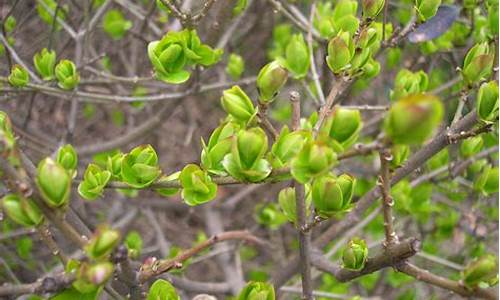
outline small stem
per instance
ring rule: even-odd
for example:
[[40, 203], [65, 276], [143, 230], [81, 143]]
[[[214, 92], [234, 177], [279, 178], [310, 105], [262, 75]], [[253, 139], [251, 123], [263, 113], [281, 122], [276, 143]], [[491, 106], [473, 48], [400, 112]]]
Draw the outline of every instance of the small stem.
[[52, 234], [48, 225], [46, 224], [41, 224], [37, 229], [38, 232], [40, 236], [43, 241], [47, 246], [53, 255], [57, 256], [61, 262], [62, 262], [65, 266], [68, 260], [67, 256], [63, 253], [53, 238]]
[[382, 149], [383, 145], [379, 142], [374, 142], [374, 143], [366, 145], [362, 144], [358, 144], [354, 145], [353, 149], [345, 152], [338, 155], [338, 160], [341, 160], [353, 157], [360, 156], [368, 155], [375, 151]]
[[310, 300], [313, 299], [312, 291], [311, 266], [311, 239], [310, 232], [306, 231], [302, 231], [300, 228], [306, 225], [306, 211], [304, 186], [296, 181], [294, 182], [296, 194], [296, 205], [297, 221], [299, 229], [298, 232], [299, 238], [299, 246], [301, 266], [302, 292], [302, 299]]
[[313, 41], [313, 27], [314, 15], [316, 11], [316, 1], [313, 1], [310, 12], [307, 38], [308, 50], [309, 48], [310, 61], [312, 77], [318, 96], [320, 105], [325, 105], [325, 97], [322, 89], [317, 70], [316, 65], [314, 54]]
[[462, 112], [468, 97], [468, 91], [466, 90], [462, 90], [460, 94], [459, 102], [453, 119], [451, 124], [455, 124], [462, 116]]
[[394, 219], [393, 215], [392, 208], [394, 204], [394, 200], [390, 194], [391, 183], [390, 178], [390, 162], [392, 159], [392, 155], [389, 149], [380, 150], [381, 174], [379, 178], [380, 190], [382, 196], [382, 200], [384, 220], [384, 225], [385, 235], [386, 239], [384, 244], [387, 246], [398, 243], [398, 237], [396, 233], [395, 233], [393, 221]]
[[206, 16], [206, 15], [212, 6], [215, 2], [215, 0], [206, 0], [200, 12], [199, 12], [191, 18], [191, 21], [196, 24], [197, 23]]
[[483, 133], [489, 132], [493, 130], [493, 123], [488, 123], [471, 130], [465, 131], [460, 131], [462, 132], [452, 134], [452, 133], [448, 134], [448, 139], [450, 144], [456, 143], [456, 142], [460, 140], [465, 139], [479, 135]]
[[292, 91], [291, 93], [290, 91], [289, 99], [291, 103], [292, 109], [292, 115], [291, 126], [293, 131], [298, 130], [300, 127], [301, 110], [300, 103], [300, 94], [296, 91]]
[[341, 94], [346, 87], [349, 81], [342, 77], [338, 77], [330, 91], [326, 99], [326, 104], [322, 106], [319, 112], [318, 120], [314, 128], [314, 136], [317, 136], [320, 128], [327, 116], [329, 114], [338, 95]]
[[247, 231], [229, 231], [216, 235], [215, 235], [208, 239], [189, 249], [182, 252], [172, 259], [155, 261], [150, 264], [144, 263], [139, 274], [139, 282], [143, 283], [144, 282], [151, 278], [174, 269], [182, 267], [182, 263], [188, 259], [201, 252], [207, 248], [217, 243], [229, 240], [240, 240], [263, 245], [262, 241]]
[[396, 267], [397, 269], [402, 272], [415, 278], [420, 281], [428, 283], [456, 293], [465, 297], [476, 297], [486, 299], [497, 299], [496, 295], [492, 290], [488, 289], [483, 289], [479, 288], [475, 289], [469, 289], [464, 286], [459, 282], [448, 279], [434, 274], [409, 263], [405, 263]]
[[313, 218], [312, 222], [307, 223], [303, 226], [301, 227], [301, 231], [303, 232], [307, 232], [309, 231], [316, 226], [326, 219], [321, 218], [321, 217], [317, 215]]
[[267, 105], [259, 103], [259, 110], [258, 114], [260, 121], [260, 123], [265, 130], [272, 136], [273, 140], [276, 140], [279, 134], [270, 121], [267, 115]]

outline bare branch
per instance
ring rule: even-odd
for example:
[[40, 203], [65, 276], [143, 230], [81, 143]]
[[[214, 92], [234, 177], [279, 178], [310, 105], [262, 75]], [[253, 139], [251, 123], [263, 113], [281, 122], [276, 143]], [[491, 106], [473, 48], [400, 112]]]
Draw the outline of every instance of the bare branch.
[[404, 263], [396, 267], [398, 270], [419, 280], [430, 284], [436, 286], [452, 291], [462, 296], [467, 297], [476, 297], [484, 299], [498, 299], [494, 291], [487, 289], [483, 289], [479, 288], [475, 289], [468, 289], [459, 282], [448, 279], [434, 274], [426, 270], [420, 268], [412, 264], [408, 263]]
[[382, 201], [384, 220], [384, 225], [385, 235], [386, 239], [384, 244], [387, 246], [398, 242], [398, 237], [394, 229], [394, 219], [392, 209], [394, 201], [390, 193], [390, 162], [392, 159], [392, 155], [389, 149], [385, 149], [380, 151], [379, 155], [381, 164], [381, 173], [378, 184], [380, 187], [380, 192], [382, 196]]
[[[420, 241], [414, 238], [410, 238], [399, 243], [386, 246], [382, 246], [378, 253], [368, 258], [363, 269], [357, 271], [345, 269], [339, 266], [334, 264], [320, 253], [316, 252], [314, 253], [312, 262], [315, 267], [323, 271], [332, 274], [339, 282], [347, 282], [364, 275], [369, 274], [388, 267], [393, 267], [413, 256], [420, 250]], [[371, 248], [370, 252], [374, 250]]]
[[139, 282], [145, 282], [151, 278], [174, 269], [182, 267], [182, 263], [207, 248], [217, 243], [230, 240], [239, 240], [262, 245], [263, 243], [261, 240], [246, 231], [228, 231], [214, 236], [200, 243], [194, 247], [182, 252], [173, 259], [156, 261], [151, 264], [145, 263], [141, 268], [139, 275]]

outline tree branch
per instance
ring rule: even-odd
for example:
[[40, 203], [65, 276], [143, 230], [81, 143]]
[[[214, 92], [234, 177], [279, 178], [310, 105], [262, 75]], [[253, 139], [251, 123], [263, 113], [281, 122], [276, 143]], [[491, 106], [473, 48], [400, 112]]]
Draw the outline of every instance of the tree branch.
[[30, 294], [38, 294], [53, 293], [61, 290], [71, 285], [71, 284], [75, 279], [75, 275], [71, 274], [67, 275], [67, 274], [62, 273], [57, 275], [53, 276], [46, 277], [29, 284], [22, 284], [16, 285], [10, 284], [0, 285], [0, 296], [12, 296]]
[[388, 246], [392, 244], [398, 243], [398, 237], [394, 229], [394, 219], [392, 209], [394, 201], [390, 193], [391, 184], [390, 183], [390, 162], [392, 159], [392, 155], [389, 149], [384, 149], [379, 152], [379, 154], [381, 165], [381, 173], [378, 184], [380, 188], [380, 192], [382, 196], [382, 202], [384, 221], [385, 240], [384, 245]]
[[498, 299], [493, 290], [483, 289], [479, 288], [475, 289], [468, 289], [459, 282], [448, 279], [434, 274], [426, 270], [420, 268], [414, 265], [406, 262], [396, 267], [398, 270], [417, 279], [417, 280], [428, 283], [435, 286], [452, 291], [462, 296], [467, 297], [476, 297], [486, 299]]
[[312, 285], [311, 272], [311, 239], [310, 232], [301, 230], [302, 226], [305, 226], [307, 222], [306, 218], [306, 214], [305, 195], [304, 186], [296, 181], [294, 183], [296, 194], [296, 208], [298, 228], [297, 230], [299, 237], [299, 245], [301, 268], [302, 290], [302, 299], [309, 300], [313, 299], [312, 291], [313, 289]]
[[246, 231], [228, 231], [220, 234], [215, 235], [192, 248], [189, 249], [182, 252], [173, 259], [161, 260], [156, 261], [150, 264], [146, 263], [142, 266], [138, 277], [140, 282], [145, 282], [151, 278], [174, 269], [182, 267], [183, 262], [211, 246], [217, 243], [229, 240], [239, 240], [262, 245], [263, 241]]
[[[314, 266], [324, 272], [331, 273], [339, 282], [347, 282], [364, 275], [369, 274], [388, 267], [394, 267], [398, 264], [415, 255], [420, 249], [420, 241], [414, 237], [399, 243], [386, 246], [384, 245], [377, 250], [375, 250], [376, 254], [368, 258], [363, 269], [357, 271], [345, 269], [333, 263], [318, 251], [314, 252], [312, 262]], [[374, 251], [371, 248], [370, 251]]]

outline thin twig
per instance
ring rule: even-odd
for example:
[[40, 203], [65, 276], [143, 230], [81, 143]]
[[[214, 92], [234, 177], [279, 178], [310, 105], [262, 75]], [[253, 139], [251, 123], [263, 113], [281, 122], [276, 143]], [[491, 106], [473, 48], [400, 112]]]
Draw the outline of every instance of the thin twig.
[[66, 265], [68, 259], [64, 253], [62, 251], [53, 238], [52, 234], [48, 225], [46, 224], [42, 224], [41, 226], [37, 228], [39, 234], [41, 238], [47, 246], [53, 255], [58, 257], [63, 264], [64, 265]]
[[344, 91], [348, 84], [349, 80], [340, 75], [334, 83], [326, 99], [326, 104], [322, 106], [319, 112], [318, 120], [314, 127], [314, 133], [316, 137], [324, 121], [331, 111], [336, 98]]
[[325, 98], [317, 70], [316, 63], [314, 55], [313, 42], [313, 23], [314, 17], [316, 10], [316, 0], [311, 5], [309, 20], [307, 36], [307, 41], [309, 52], [312, 77], [319, 100], [319, 105], [325, 105]]
[[[254, 83], [257, 77], [248, 77], [235, 82], [222, 82], [206, 84], [196, 89], [189, 89], [183, 92], [165, 93], [142, 96], [126, 96], [107, 94], [103, 94], [80, 91], [69, 92], [59, 88], [51, 87], [45, 85], [29, 83], [25, 88], [15, 89], [19, 92], [26, 91], [39, 91], [45, 94], [57, 96], [61, 97], [62, 100], [68, 100], [74, 95], [78, 97], [81, 102], [101, 103], [130, 102], [144, 102], [170, 100], [183, 98], [189, 95], [195, 95], [210, 91], [226, 88], [235, 85], [240, 85], [242, 86]], [[0, 82], [8, 82], [7, 77], [0, 77]], [[6, 91], [6, 87], [0, 87], [0, 92]]]
[[493, 130], [493, 124], [489, 123], [480, 126], [471, 130], [458, 132], [459, 133], [451, 133], [448, 135], [449, 143], [451, 144], [455, 143], [460, 140], [465, 139], [479, 135], [483, 133], [489, 132]]
[[258, 110], [259, 121], [260, 125], [270, 134], [274, 141], [275, 140], [276, 140], [279, 134], [278, 132], [272, 124], [267, 115], [267, 105], [266, 105], [259, 103], [259, 112]]
[[0, 285], [0, 297], [8, 296], [12, 296], [30, 294], [40, 294], [51, 293], [59, 291], [71, 285], [71, 284], [75, 279], [75, 274], [68, 274], [62, 273], [55, 276], [51, 276], [40, 279], [32, 283], [28, 284], [22, 284], [14, 285], [10, 284]]
[[306, 211], [304, 185], [301, 184], [295, 181], [294, 183], [296, 194], [296, 202], [297, 222], [299, 227], [298, 231], [299, 239], [299, 247], [301, 266], [302, 292], [302, 299], [310, 300], [313, 299], [312, 291], [313, 289], [312, 285], [311, 272], [311, 239], [310, 232], [301, 230], [300, 228], [306, 225]]
[[147, 263], [142, 266], [139, 276], [139, 281], [144, 282], [151, 278], [176, 268], [180, 268], [183, 262], [206, 249], [207, 248], [217, 243], [229, 240], [240, 240], [256, 244], [264, 244], [261, 240], [251, 234], [247, 231], [229, 231], [216, 235], [215, 235], [208, 239], [189, 249], [182, 252], [173, 259], [163, 260], [159, 260], [149, 265]]
[[497, 299], [495, 292], [489, 289], [483, 289], [479, 288], [473, 289], [469, 289], [464, 286], [459, 282], [448, 279], [434, 274], [426, 270], [420, 268], [412, 264], [408, 263], [404, 263], [396, 267], [398, 270], [419, 280], [444, 289], [452, 291], [462, 296], [467, 297], [476, 297], [484, 299]]
[[[347, 282], [364, 275], [372, 273], [384, 268], [396, 266], [399, 263], [415, 255], [420, 249], [420, 240], [413, 238], [409, 238], [411, 239], [405, 240], [400, 243], [387, 246], [383, 245], [377, 254], [370, 257], [367, 260], [364, 267], [360, 270], [353, 270], [345, 269], [331, 262], [329, 259], [317, 252], [314, 253], [312, 262], [315, 267], [323, 271], [332, 274], [339, 282]], [[370, 252], [376, 252], [372, 248]]]
[[382, 196], [382, 200], [384, 220], [385, 241], [384, 245], [388, 246], [392, 244], [398, 243], [398, 237], [394, 229], [394, 225], [393, 223], [394, 219], [392, 209], [394, 202], [393, 198], [390, 193], [390, 162], [393, 158], [391, 153], [389, 149], [385, 149], [380, 151], [379, 155], [381, 164], [381, 174], [379, 178], [380, 192]]

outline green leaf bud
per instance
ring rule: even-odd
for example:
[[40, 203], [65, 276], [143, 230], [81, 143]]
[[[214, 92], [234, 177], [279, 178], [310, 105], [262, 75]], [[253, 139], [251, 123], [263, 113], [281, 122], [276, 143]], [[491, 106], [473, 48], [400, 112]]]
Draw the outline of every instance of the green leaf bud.
[[493, 65], [494, 58], [494, 54], [491, 50], [487, 42], [483, 42], [475, 45], [470, 49], [465, 57], [462, 71], [462, 75], [464, 79], [467, 84], [471, 85], [485, 79], [491, 74]]
[[340, 18], [345, 15], [356, 15], [358, 7], [358, 3], [357, 1], [349, 0], [341, 0], [336, 3], [333, 13], [333, 17], [336, 18]]
[[[378, 34], [376, 29], [372, 27], [369, 27], [365, 28], [360, 32], [359, 37], [357, 42], [357, 46], [362, 49], [370, 47], [375, 43], [376, 43], [378, 38]], [[372, 1], [377, 1], [375, 0], [369, 0]]]
[[79, 184], [78, 188], [78, 192], [84, 199], [89, 200], [94, 200], [98, 197], [101, 196], [104, 189], [111, 177], [111, 173], [107, 170], [102, 170], [98, 165], [94, 164], [89, 164], [84, 174], [83, 181]]
[[318, 215], [324, 218], [329, 218], [336, 214], [347, 211], [351, 209], [351, 201], [355, 185], [355, 178], [347, 174], [344, 174], [336, 178], [332, 175], [326, 175], [318, 178], [313, 181], [312, 190], [312, 199], [315, 208]]
[[287, 217], [280, 211], [275, 203], [271, 203], [265, 204], [261, 203], [255, 206], [255, 214], [254, 216], [257, 223], [267, 227], [273, 230], [277, 229], [283, 224], [287, 221]]
[[240, 130], [236, 135], [232, 137], [231, 153], [226, 155], [222, 163], [226, 171], [233, 177], [242, 181], [257, 182], [266, 178], [271, 172], [271, 167], [268, 161], [263, 158], [268, 148], [268, 141], [267, 136], [261, 128], [256, 127], [246, 130]]
[[401, 54], [402, 52], [400, 48], [390, 48], [392, 49], [388, 49], [387, 52], [386, 63], [389, 69], [393, 69], [399, 65], [401, 58]]
[[290, 39], [291, 39], [292, 33], [291, 25], [287, 23], [282, 23], [274, 26], [272, 34], [273, 48], [268, 52], [268, 56], [272, 59], [275, 59], [280, 56], [284, 56], [286, 47]]
[[6, 215], [10, 218], [15, 222], [21, 225], [29, 227], [34, 226], [41, 224], [44, 219], [43, 215], [40, 210], [33, 201], [27, 199], [15, 194], [8, 194], [1, 199], [2, 208]]
[[364, 65], [362, 69], [363, 78], [370, 79], [375, 77], [380, 73], [381, 67], [380, 63], [377, 61], [371, 58], [364, 64]]
[[132, 187], [137, 188], [143, 188], [153, 183], [157, 179], [161, 172], [161, 171], [158, 165], [158, 157], [155, 151], [151, 145], [142, 145], [135, 148], [123, 157], [121, 165], [121, 175], [123, 181]]
[[6, 32], [9, 33], [13, 31], [17, 23], [17, 22], [14, 16], [13, 15], [9, 15], [6, 20], [5, 20], [3, 25], [5, 29]]
[[125, 18], [120, 10], [114, 9], [110, 9], [112, 10], [107, 11], [103, 18], [102, 25], [104, 30], [106, 34], [112, 38], [112, 39], [117, 40], [121, 39], [126, 33], [133, 25], [133, 23]]
[[78, 85], [80, 80], [80, 76], [75, 65], [72, 61], [68, 60], [62, 60], [55, 66], [55, 75], [58, 81], [59, 87], [66, 90], [72, 90]]
[[[158, 193], [163, 196], [168, 197], [172, 196], [178, 193], [180, 189], [178, 188], [161, 188], [154, 190]], [[181, 172], [179, 171], [171, 174], [167, 176], [163, 176], [156, 182], [159, 184], [166, 182], [173, 182], [178, 180]]]
[[[55, 30], [59, 30], [61, 27], [61, 25], [53, 20], [53, 15], [56, 10], [57, 6], [57, 2], [54, 0], [42, 0], [38, 2], [36, 7], [39, 17], [47, 24], [52, 27], [55, 23]], [[63, 5], [57, 12], [56, 17], [61, 20], [65, 20], [65, 11], [68, 12], [68, 5]], [[50, 11], [46, 8], [47, 6], [50, 10]], [[41, 4], [42, 1], [45, 5]]]
[[116, 230], [111, 229], [107, 226], [101, 226], [96, 229], [94, 234], [88, 243], [85, 247], [85, 251], [88, 257], [96, 260], [103, 259], [109, 256], [119, 242], [120, 238], [120, 233]]
[[393, 146], [391, 151], [393, 159], [392, 159], [390, 163], [392, 168], [395, 169], [403, 165], [404, 163], [408, 158], [410, 154], [410, 147], [407, 145], [398, 144]]
[[78, 164], [78, 157], [76, 152], [72, 145], [68, 144], [64, 145], [64, 146], [60, 147], [57, 153], [56, 158], [56, 162], [66, 169], [72, 177], [75, 177]]
[[108, 262], [99, 262], [89, 266], [89, 267], [86, 271], [86, 280], [90, 283], [97, 286], [101, 286], [110, 278], [113, 273], [114, 268], [112, 263]]
[[337, 177], [337, 182], [339, 185], [342, 191], [343, 201], [343, 206], [346, 210], [347, 209], [347, 205], [350, 205], [354, 191], [356, 180], [354, 177], [349, 174], [343, 174]]
[[391, 89], [390, 96], [391, 100], [398, 100], [407, 96], [425, 92], [427, 90], [429, 81], [428, 77], [426, 73], [422, 71], [412, 72], [406, 69], [402, 69], [397, 73], [394, 83], [394, 87], [392, 91]]
[[395, 143], [400, 144], [421, 144], [429, 137], [440, 122], [443, 116], [443, 106], [438, 97], [427, 94], [418, 94], [405, 97], [392, 105], [385, 120], [384, 127], [386, 135]]
[[204, 66], [211, 66], [219, 61], [223, 53], [223, 49], [213, 49], [209, 46], [205, 44], [202, 44], [196, 30], [187, 30], [187, 29], [180, 32], [183, 34], [186, 41], [186, 54], [189, 60], [188, 63], [195, 63], [200, 64]]
[[[350, 34], [354, 34], [358, 27], [359, 21], [356, 17], [358, 5], [358, 1], [348, 0], [339, 0], [336, 4], [333, 10], [332, 20], [337, 31], [341, 30], [350, 32]], [[346, 23], [350, 23], [351, 26], [347, 26], [351, 30], [347, 30]]]
[[481, 192], [486, 195], [495, 194], [493, 193], [498, 193], [499, 187], [499, 171], [498, 167], [493, 168], [491, 165], [486, 165], [483, 169], [482, 173], [479, 176], [474, 183], [474, 189]]
[[205, 169], [211, 173], [222, 176], [226, 174], [222, 162], [226, 154], [227, 154], [231, 151], [232, 139], [231, 137], [239, 130], [239, 126], [232, 122], [228, 122], [222, 124], [214, 130], [209, 140], [208, 145], [202, 140], [203, 149], [201, 153], [201, 166]]
[[491, 4], [488, 8], [488, 14], [487, 18], [488, 22], [488, 26], [490, 33], [494, 36], [498, 36], [499, 34], [499, 9], [498, 2]]
[[322, 175], [328, 172], [330, 168], [337, 163], [337, 154], [329, 147], [323, 143], [319, 142], [308, 142], [303, 147], [296, 157], [291, 160], [291, 175], [299, 182], [305, 184], [314, 178]]
[[[6, 113], [2, 111], [0, 111], [0, 152], [3, 152], [5, 150], [12, 150], [15, 145], [16, 140], [14, 134], [12, 130], [12, 127], [10, 119]], [[3, 149], [4, 146], [7, 149]]]
[[462, 280], [465, 286], [469, 288], [477, 288], [481, 283], [485, 283], [489, 285], [494, 285], [498, 280], [498, 259], [495, 255], [491, 254], [487, 254], [472, 261], [467, 265], [462, 273]]
[[225, 68], [227, 75], [228, 73], [232, 80], [238, 80], [241, 76], [245, 69], [245, 63], [243, 59], [240, 55], [233, 53], [231, 53], [229, 57], [228, 63], [226, 69]]
[[148, 56], [152, 64], [155, 71], [155, 75], [158, 79], [168, 83], [179, 84], [187, 81], [190, 77], [190, 73], [184, 69], [188, 59], [186, 52], [187, 47], [185, 38], [183, 37], [182, 33], [170, 31], [159, 41], [153, 41], [148, 44]]
[[194, 206], [199, 205], [210, 201], [214, 199], [217, 193], [217, 185], [213, 182], [211, 178], [206, 171], [201, 170], [197, 165], [189, 164], [184, 167], [179, 176], [179, 179], [182, 186], [182, 198], [187, 205]]
[[477, 114], [480, 119], [487, 122], [493, 122], [498, 119], [499, 111], [499, 96], [498, 85], [495, 80], [490, 82], [482, 84], [477, 93], [476, 108]]
[[329, 138], [334, 140], [338, 143], [345, 149], [351, 146], [357, 139], [362, 128], [362, 122], [359, 110], [347, 109], [339, 107], [335, 109], [331, 115], [327, 118], [320, 129], [320, 135], [325, 138]]
[[340, 32], [337, 36], [331, 39], [328, 44], [326, 61], [330, 69], [334, 74], [338, 74], [343, 70], [348, 67], [354, 55], [354, 49], [353, 45], [352, 40], [348, 32]]
[[342, 256], [343, 268], [357, 271], [363, 269], [367, 259], [368, 255], [368, 250], [365, 240], [354, 238], [350, 241], [349, 241], [347, 246], [344, 250]]
[[292, 75], [296, 79], [300, 79], [304, 78], [307, 74], [309, 69], [310, 63], [310, 58], [309, 49], [302, 35], [303, 34], [294, 34], [291, 38], [285, 50], [285, 58], [281, 60], [283, 65]]
[[480, 159], [470, 164], [467, 168], [467, 174], [472, 174], [470, 175], [475, 176], [479, 174], [488, 163], [487, 159]]
[[125, 238], [124, 243], [128, 251], [128, 256], [133, 259], [137, 259], [140, 255], [143, 247], [143, 241], [140, 235], [137, 231], [130, 231]]
[[296, 224], [297, 220], [296, 209], [296, 197], [295, 188], [291, 187], [289, 187], [281, 190], [278, 195], [278, 201], [283, 212], [289, 221], [295, 224]]
[[362, 3], [362, 7], [363, 17], [372, 19], [377, 17], [380, 13], [384, 7], [385, 1], [383, 0], [363, 0]]
[[339, 19], [333, 20], [333, 25], [336, 32], [341, 32], [339, 31], [347, 32], [352, 36], [354, 36], [359, 28], [360, 21], [359, 20], [356, 16], [352, 15], [347, 15]]
[[425, 21], [433, 17], [436, 13], [438, 9], [441, 4], [441, 0], [415, 0], [415, 8], [417, 11], [420, 21]]
[[354, 74], [360, 70], [362, 70], [371, 58], [371, 52], [370, 48], [365, 48], [363, 49], [358, 49], [353, 57], [351, 61], [351, 74]]
[[122, 161], [125, 155], [121, 152], [118, 152], [113, 155], [110, 155], [107, 157], [105, 169], [111, 173], [111, 178], [121, 180], [121, 169]]
[[282, 66], [280, 62], [276, 61], [272, 61], [263, 67], [258, 74], [256, 83], [259, 93], [259, 101], [262, 103], [269, 103], [273, 101], [278, 94], [280, 89], [284, 86], [287, 81], [288, 77], [288, 73], [286, 69]]
[[472, 156], [478, 153], [482, 149], [483, 145], [483, 140], [481, 136], [476, 136], [463, 140], [460, 146], [460, 153], [463, 157], [467, 158]]
[[28, 84], [30, 80], [28, 71], [23, 67], [17, 64], [12, 67], [10, 75], [8, 77], [8, 82], [14, 87], [24, 87]]
[[263, 282], [252, 282], [254, 281], [248, 283], [242, 290], [239, 295], [237, 299], [240, 300], [275, 300], [275, 293], [273, 285]]
[[272, 146], [269, 157], [270, 161], [274, 169], [285, 167], [291, 160], [302, 148], [302, 147], [311, 136], [310, 132], [304, 130], [289, 132], [288, 126], [284, 125], [279, 135]]
[[147, 300], [155, 300], [162, 299], [175, 300], [179, 300], [181, 299], [179, 295], [177, 293], [173, 285], [169, 282], [163, 279], [159, 279], [154, 282], [149, 291], [147, 296]]
[[223, 91], [223, 95], [221, 98], [221, 103], [224, 110], [236, 121], [240, 122], [244, 124], [249, 124], [255, 117], [257, 113], [257, 110], [250, 99], [242, 89], [238, 86], [233, 86], [232, 88], [227, 90]]
[[38, 188], [45, 202], [51, 207], [60, 207], [65, 206], [68, 202], [71, 190], [71, 185], [72, 177], [63, 167], [50, 158], [46, 158], [38, 164], [36, 182]]
[[33, 58], [34, 65], [36, 70], [43, 80], [50, 80], [54, 79], [55, 66], [56, 62], [56, 53], [54, 50], [50, 51], [46, 48], [42, 48], [41, 52], [36, 53]]
[[186, 29], [179, 32], [171, 31], [166, 34], [161, 40], [148, 43], [148, 55], [155, 71], [155, 75], [158, 79], [168, 83], [177, 84], [183, 83], [189, 79], [191, 75], [189, 71], [185, 70], [185, 67], [195, 64], [199, 64], [205, 66], [209, 66], [218, 62], [223, 54], [221, 49], [213, 49], [207, 45], [201, 43], [200, 39], [195, 30], [190, 30]]

